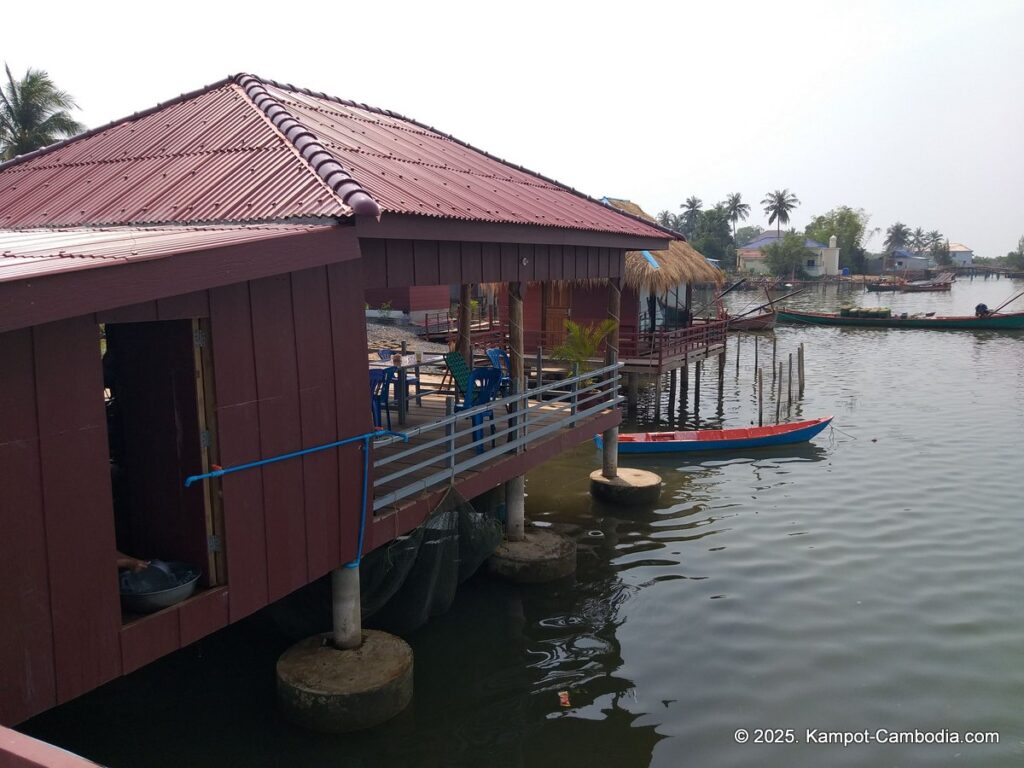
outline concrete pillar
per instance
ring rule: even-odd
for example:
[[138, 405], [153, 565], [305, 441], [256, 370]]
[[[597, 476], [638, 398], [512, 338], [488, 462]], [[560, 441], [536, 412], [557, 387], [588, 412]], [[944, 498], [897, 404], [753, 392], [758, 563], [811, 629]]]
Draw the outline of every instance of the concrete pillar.
[[413, 656], [411, 648], [400, 638], [383, 632], [361, 629], [359, 569], [341, 567], [332, 571], [333, 632], [308, 638], [294, 645], [279, 658], [276, 668], [278, 705], [285, 719], [297, 725], [321, 732], [342, 733], [372, 727], [390, 719], [407, 707], [413, 697]]
[[505, 498], [507, 518], [507, 527], [506, 536], [509, 541], [523, 541], [525, 537], [525, 476], [518, 476], [506, 482], [505, 487]]
[[469, 367], [473, 368], [471, 330], [471, 298], [472, 284], [461, 284], [460, 289], [458, 333], [457, 349], [466, 361]]
[[331, 576], [332, 591], [333, 643], [335, 648], [346, 650], [359, 648], [362, 641], [360, 587], [360, 579], [359, 568], [340, 567], [332, 571]]
[[[614, 365], [618, 360], [619, 344], [619, 332], [621, 297], [620, 283], [618, 278], [610, 278], [608, 282], [608, 318], [614, 321], [615, 325], [606, 342], [606, 351], [605, 362], [606, 366]], [[617, 425], [604, 431], [602, 438], [603, 443], [602, 456], [602, 475], [606, 478], [611, 479], [617, 477], [618, 465], [618, 443], [619, 429]], [[613, 389], [609, 394], [615, 394]]]

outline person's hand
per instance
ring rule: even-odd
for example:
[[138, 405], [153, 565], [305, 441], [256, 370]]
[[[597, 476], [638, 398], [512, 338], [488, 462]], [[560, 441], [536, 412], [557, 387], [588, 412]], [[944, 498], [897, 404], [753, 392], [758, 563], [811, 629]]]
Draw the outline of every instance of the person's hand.
[[150, 565], [149, 561], [145, 561], [140, 559], [124, 555], [119, 553], [117, 560], [117, 567], [120, 569], [130, 570], [134, 573], [140, 572], [146, 569]]

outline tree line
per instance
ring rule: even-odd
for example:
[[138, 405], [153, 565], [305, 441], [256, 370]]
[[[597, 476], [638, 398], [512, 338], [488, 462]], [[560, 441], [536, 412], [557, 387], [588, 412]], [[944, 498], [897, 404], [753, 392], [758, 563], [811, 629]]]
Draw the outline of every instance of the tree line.
[[[882, 230], [870, 227], [871, 217], [863, 208], [840, 206], [813, 217], [800, 234], [794, 228], [783, 234], [783, 226], [789, 224], [791, 213], [801, 202], [788, 188], [767, 193], [760, 204], [770, 224], [776, 227], [776, 241], [764, 248], [766, 263], [772, 273], [780, 275], [801, 275], [805, 263], [815, 253], [805, 245], [807, 238], [827, 245], [834, 234], [839, 250], [839, 266], [855, 273], [867, 273], [870, 255], [864, 244]], [[703, 255], [720, 261], [725, 269], [736, 267], [736, 251], [754, 240], [765, 231], [759, 225], [737, 226], [750, 215], [751, 206], [744, 202], [740, 193], [731, 193], [726, 199], [706, 209], [700, 197], [692, 196], [680, 205], [680, 213], [663, 210], [657, 216], [658, 223], [681, 234]], [[885, 229], [884, 257], [899, 251], [930, 257], [938, 265], [952, 264], [948, 241], [939, 230], [926, 231], [920, 227], [912, 229], [899, 221]], [[1006, 258], [1008, 263], [1024, 265], [1024, 237], [1015, 252], [1011, 251]]]

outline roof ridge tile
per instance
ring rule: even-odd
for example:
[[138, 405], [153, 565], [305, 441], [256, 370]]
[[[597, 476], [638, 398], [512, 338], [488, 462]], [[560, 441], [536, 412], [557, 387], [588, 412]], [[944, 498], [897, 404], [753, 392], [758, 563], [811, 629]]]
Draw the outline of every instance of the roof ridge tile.
[[381, 217], [381, 208], [377, 202], [323, 145], [315, 134], [298, 120], [276, 99], [269, 93], [261, 80], [249, 74], [240, 74], [234, 78], [234, 82], [241, 87], [251, 101], [294, 146], [300, 155], [326, 184], [358, 215]]

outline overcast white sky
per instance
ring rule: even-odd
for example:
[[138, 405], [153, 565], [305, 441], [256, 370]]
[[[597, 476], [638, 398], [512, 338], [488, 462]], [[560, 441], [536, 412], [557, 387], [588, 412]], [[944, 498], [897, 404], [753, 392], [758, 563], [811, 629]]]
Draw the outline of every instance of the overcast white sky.
[[69, 3], [59, 0], [40, 8], [37, 24], [27, 14], [0, 32], [0, 56], [18, 73], [28, 66], [43, 68], [79, 101], [82, 121], [93, 127], [242, 70], [402, 112], [496, 154], [591, 194], [630, 198], [653, 214], [696, 194], [709, 204], [737, 191], [755, 208], [749, 223], [766, 223], [757, 203], [769, 189], [788, 187], [803, 201], [791, 222], [801, 229], [811, 216], [842, 204], [865, 208], [882, 229], [895, 221], [941, 231], [985, 256], [1003, 255], [1024, 232], [1024, 44], [1024, 2], [1017, 0], [806, 2], [532, 2], [452, 2], [244, 3]]

